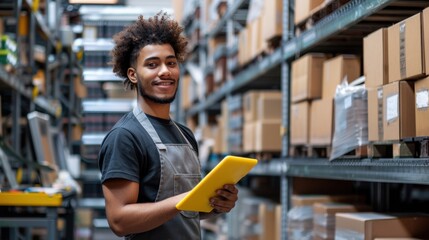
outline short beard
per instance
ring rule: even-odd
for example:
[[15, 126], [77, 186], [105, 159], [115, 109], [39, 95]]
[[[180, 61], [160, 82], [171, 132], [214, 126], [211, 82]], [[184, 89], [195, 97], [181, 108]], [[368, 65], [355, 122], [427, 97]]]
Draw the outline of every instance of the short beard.
[[137, 84], [137, 89], [140, 96], [147, 100], [151, 101], [155, 103], [162, 104], [168, 104], [172, 103], [175, 99], [178, 88], [176, 88], [176, 90], [173, 96], [169, 98], [158, 98], [158, 97], [147, 94], [144, 89], [140, 83], [140, 81], [138, 81]]

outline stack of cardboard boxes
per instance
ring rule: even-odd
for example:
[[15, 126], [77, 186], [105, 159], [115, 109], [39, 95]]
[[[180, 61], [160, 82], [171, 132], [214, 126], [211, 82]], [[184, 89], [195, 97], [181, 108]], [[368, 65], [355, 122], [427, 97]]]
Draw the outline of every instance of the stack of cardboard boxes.
[[281, 92], [277, 90], [267, 90], [263, 91], [254, 90], [246, 93], [243, 98], [244, 127], [243, 130], [243, 152], [247, 153], [276, 152], [281, 152], [281, 136], [280, 131], [282, 119], [282, 99]]
[[328, 146], [332, 144], [333, 121], [333, 101], [337, 86], [344, 80], [351, 82], [360, 76], [360, 61], [359, 57], [352, 55], [341, 55], [328, 59], [327, 55], [311, 53], [303, 56], [292, 63], [292, 76], [291, 81], [292, 87], [291, 100], [292, 98], [291, 111], [291, 136], [290, 141], [291, 145], [304, 145], [309, 144], [313, 146]]
[[386, 29], [380, 29], [364, 38], [364, 69], [366, 80], [366, 86], [368, 90], [368, 127], [370, 141], [396, 141], [417, 136], [429, 136], [429, 126], [427, 122], [429, 102], [428, 98], [429, 78], [424, 78], [429, 72], [429, 9], [425, 9], [422, 13], [417, 14]]

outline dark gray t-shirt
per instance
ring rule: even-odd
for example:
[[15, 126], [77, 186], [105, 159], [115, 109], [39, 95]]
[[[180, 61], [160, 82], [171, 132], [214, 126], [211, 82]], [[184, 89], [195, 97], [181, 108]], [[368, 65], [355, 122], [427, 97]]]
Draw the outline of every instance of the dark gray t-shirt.
[[[102, 143], [101, 149], [98, 157], [99, 167], [102, 175], [101, 180], [102, 183], [109, 179], [120, 178], [139, 183], [140, 187], [138, 202], [154, 202], [157, 194], [160, 178], [160, 163], [159, 154], [155, 144], [150, 136], [138, 121], [132, 112], [130, 112], [122, 117], [115, 125], [106, 136]], [[148, 118], [154, 127], [163, 143], [186, 143], [186, 141], [174, 125], [171, 120], [162, 119], [147, 115]], [[182, 132], [191, 144], [198, 155], [198, 148], [197, 143], [193, 134], [188, 128], [180, 124], [176, 123]]]

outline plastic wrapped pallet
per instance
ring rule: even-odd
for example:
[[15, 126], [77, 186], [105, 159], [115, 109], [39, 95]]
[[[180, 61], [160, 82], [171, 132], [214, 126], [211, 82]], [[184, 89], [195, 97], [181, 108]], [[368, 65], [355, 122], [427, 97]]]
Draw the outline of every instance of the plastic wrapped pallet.
[[347, 81], [343, 81], [342, 85], [338, 86], [335, 98], [335, 116], [334, 133], [332, 147], [332, 152], [330, 158], [332, 160], [342, 156], [359, 147], [368, 144], [368, 120], [367, 91], [363, 85], [357, 86], [352, 86], [347, 84]]

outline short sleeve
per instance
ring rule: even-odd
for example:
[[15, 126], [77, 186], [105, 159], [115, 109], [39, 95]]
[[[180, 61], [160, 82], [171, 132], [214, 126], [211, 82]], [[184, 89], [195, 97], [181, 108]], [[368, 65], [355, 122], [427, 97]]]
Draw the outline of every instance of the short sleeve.
[[140, 171], [141, 167], [145, 160], [144, 155], [137, 140], [129, 130], [119, 127], [110, 131], [103, 141], [99, 155], [98, 162], [99, 160], [99, 166], [101, 173], [101, 183], [109, 179], [117, 178], [124, 179], [135, 182], [139, 182]]

